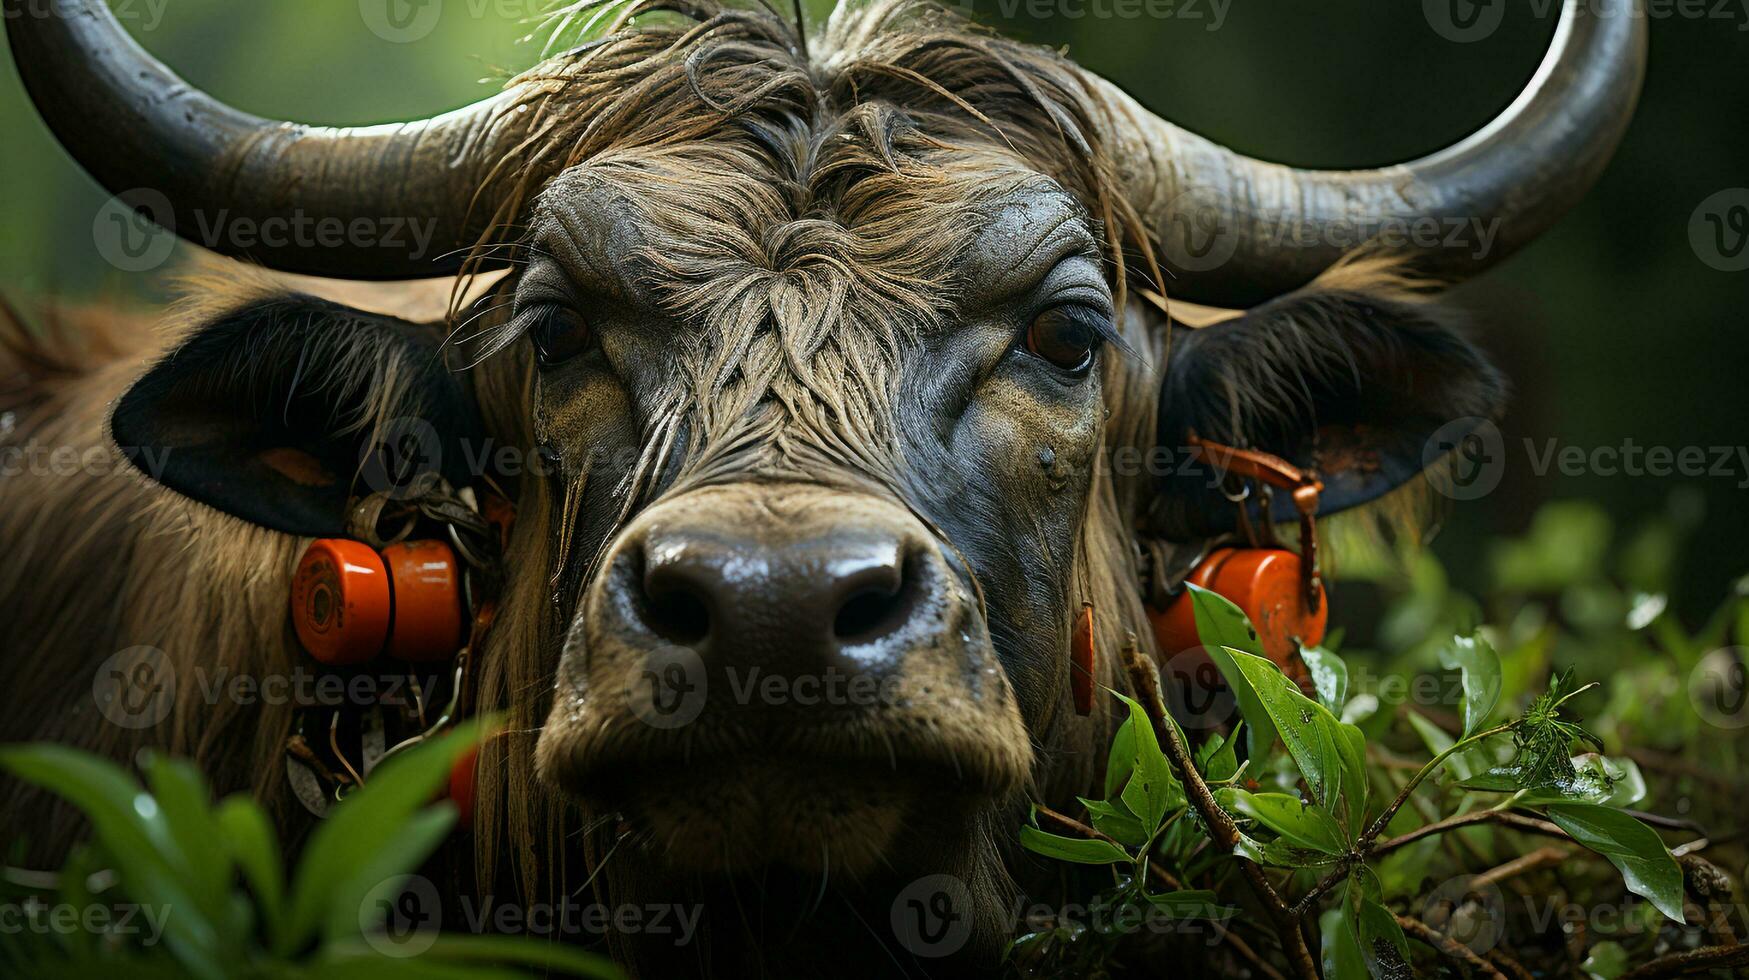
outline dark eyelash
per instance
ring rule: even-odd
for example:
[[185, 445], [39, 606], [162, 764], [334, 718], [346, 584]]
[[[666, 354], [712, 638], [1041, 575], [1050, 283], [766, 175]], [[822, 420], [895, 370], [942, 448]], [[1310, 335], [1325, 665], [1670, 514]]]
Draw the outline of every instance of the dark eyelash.
[[1064, 303], [1041, 311], [1035, 317], [1054, 312], [1069, 318], [1093, 331], [1101, 340], [1126, 356], [1140, 358], [1140, 354], [1119, 332], [1113, 318], [1085, 303]]

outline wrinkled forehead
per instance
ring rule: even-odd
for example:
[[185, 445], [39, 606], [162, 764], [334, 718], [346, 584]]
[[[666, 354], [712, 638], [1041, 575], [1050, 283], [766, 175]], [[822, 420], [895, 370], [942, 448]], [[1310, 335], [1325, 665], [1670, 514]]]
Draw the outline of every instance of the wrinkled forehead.
[[537, 200], [529, 224], [531, 249], [579, 292], [681, 317], [723, 297], [723, 289], [782, 288], [786, 282], [800, 282], [892, 304], [920, 307], [912, 312], [928, 321], [950, 318], [961, 303], [992, 299], [1025, 288], [1071, 254], [1099, 259], [1101, 236], [1085, 206], [1052, 179], [998, 153], [968, 151], [922, 162], [909, 159], [892, 168], [835, 168], [821, 163], [809, 174], [786, 176], [763, 159], [702, 145], [661, 150], [607, 154], [570, 169], [549, 183]]

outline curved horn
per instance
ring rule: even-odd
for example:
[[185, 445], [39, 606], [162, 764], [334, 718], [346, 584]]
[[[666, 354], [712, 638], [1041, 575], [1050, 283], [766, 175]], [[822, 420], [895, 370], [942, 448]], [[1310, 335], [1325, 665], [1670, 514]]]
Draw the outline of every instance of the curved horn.
[[[1375, 238], [1388, 247], [1419, 248], [1418, 271], [1455, 283], [1499, 261], [1547, 230], [1588, 191], [1614, 152], [1633, 113], [1646, 67], [1647, 29], [1642, 0], [1566, 0], [1551, 48], [1525, 90], [1495, 120], [1456, 145], [1415, 161], [1373, 170], [1329, 171], [1298, 169], [1249, 158], [1157, 118], [1107, 81], [1091, 83], [1116, 116], [1114, 155], [1130, 180], [1132, 201], [1161, 242], [1174, 296], [1228, 308], [1251, 306], [1306, 284], [1352, 249]], [[1446, 245], [1447, 233], [1462, 225], [1461, 247]]]
[[352, 279], [414, 278], [452, 272], [463, 260], [452, 252], [475, 243], [495, 209], [494, 202], [472, 200], [488, 169], [519, 137], [519, 111], [509, 92], [442, 116], [410, 123], [350, 128], [312, 127], [265, 119], [233, 109], [184, 82], [131, 39], [102, 0], [4, 0], [6, 27], [16, 64], [34, 103], [62, 145], [108, 190], [189, 240], [213, 250], [291, 272]]

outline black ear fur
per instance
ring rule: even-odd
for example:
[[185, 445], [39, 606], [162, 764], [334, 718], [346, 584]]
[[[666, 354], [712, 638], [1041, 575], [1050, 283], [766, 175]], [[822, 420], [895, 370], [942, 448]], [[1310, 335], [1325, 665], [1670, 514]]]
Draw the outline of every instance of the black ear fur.
[[[1456, 419], [1497, 419], [1507, 395], [1503, 377], [1458, 330], [1454, 313], [1389, 279], [1370, 289], [1361, 276], [1339, 276], [1334, 284], [1311, 286], [1256, 308], [1238, 319], [1176, 333], [1160, 397], [1159, 444], [1182, 462], [1190, 433], [1221, 444], [1260, 449], [1316, 472], [1326, 486], [1320, 513], [1327, 514], [1364, 504], [1417, 477], [1426, 465], [1428, 437]], [[1158, 532], [1181, 538], [1204, 537], [1233, 529], [1237, 509], [1212, 487], [1213, 475], [1202, 465], [1180, 466], [1157, 481], [1158, 498], [1153, 513]], [[1292, 504], [1284, 493], [1276, 498], [1273, 520], [1292, 520]]]
[[111, 417], [111, 434], [122, 451], [145, 475], [180, 493], [248, 521], [295, 535], [328, 536], [343, 534], [346, 504], [354, 493], [386, 488], [361, 484], [383, 482], [382, 440], [415, 439], [424, 458], [417, 463], [459, 485], [467, 483], [465, 442], [479, 436], [478, 413], [463, 379], [443, 364], [441, 328], [368, 313], [304, 295], [284, 293], [251, 301], [208, 322], [144, 375], [118, 400]]

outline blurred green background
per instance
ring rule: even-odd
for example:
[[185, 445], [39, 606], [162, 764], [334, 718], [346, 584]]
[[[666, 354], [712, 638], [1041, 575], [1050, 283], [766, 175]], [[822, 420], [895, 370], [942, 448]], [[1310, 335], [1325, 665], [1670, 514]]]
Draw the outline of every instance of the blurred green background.
[[[1749, 461], [1732, 449], [1728, 474], [1693, 478], [1536, 472], [1527, 439], [1539, 457], [1551, 438], [1564, 448], [1749, 445], [1745, 309], [1749, 307], [1749, 272], [1717, 272], [1690, 246], [1689, 223], [1705, 198], [1749, 185], [1749, 74], [1749, 0], [1700, 5], [1725, 17], [1654, 17], [1650, 80], [1628, 140], [1596, 191], [1547, 238], [1458, 294], [1477, 314], [1477, 337], [1513, 379], [1516, 392], [1503, 428], [1508, 461], [1497, 491], [1451, 508], [1435, 546], [1457, 582], [1485, 583], [1493, 566], [1486, 538], [1524, 532], [1540, 502], [1577, 496], [1596, 501], [1623, 532], [1673, 512], [1693, 534], [1673, 590], [1686, 617], [1700, 616], [1749, 565]], [[1294, 164], [1337, 167], [1391, 163], [1439, 148], [1473, 130], [1512, 99], [1537, 65], [1556, 23], [1553, 2], [1506, 0], [1500, 27], [1484, 40], [1456, 44], [1432, 29], [1423, 3], [1412, 0], [1156, 0], [1145, 8], [1171, 16], [1093, 16], [1127, 9], [1108, 0], [975, 0], [964, 8], [1013, 36], [1067, 48], [1079, 61], [1114, 78], [1166, 117], [1244, 151]], [[426, 0], [441, 13], [418, 40], [394, 42], [369, 28], [386, 0], [112, 0], [131, 32], [187, 79], [232, 103], [263, 115], [334, 124], [370, 123], [424, 115], [480, 98], [505, 74], [537, 61], [541, 43], [522, 43], [545, 0]], [[118, 273], [97, 255], [91, 226], [107, 196], [52, 142], [8, 65], [0, 79], [0, 263], [6, 295], [156, 296], [153, 276]], [[810, 21], [820, 24], [830, 4], [809, 0]]]

